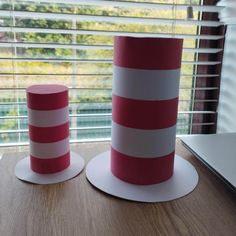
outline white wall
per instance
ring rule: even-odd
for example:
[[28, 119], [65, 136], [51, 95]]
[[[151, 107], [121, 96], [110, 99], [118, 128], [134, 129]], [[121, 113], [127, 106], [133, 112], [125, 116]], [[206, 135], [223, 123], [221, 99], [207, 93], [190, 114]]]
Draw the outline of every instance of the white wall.
[[221, 79], [221, 86], [219, 102], [218, 111], [218, 116], [217, 133], [232, 132], [236, 132], [236, 25], [228, 25], [225, 42], [225, 48], [224, 53], [222, 70]]

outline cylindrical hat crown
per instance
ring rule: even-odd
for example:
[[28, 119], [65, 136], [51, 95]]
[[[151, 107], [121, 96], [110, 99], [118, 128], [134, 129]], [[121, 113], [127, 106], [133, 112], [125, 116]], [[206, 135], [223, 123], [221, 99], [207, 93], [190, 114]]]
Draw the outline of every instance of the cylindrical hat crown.
[[61, 85], [51, 84], [45, 85], [34, 85], [27, 88], [28, 123], [29, 127], [30, 149], [30, 163], [31, 169], [35, 172], [43, 174], [53, 173], [61, 171], [67, 168], [70, 164], [69, 132], [69, 124], [68, 101], [68, 87]]
[[173, 174], [175, 148], [176, 126], [178, 105], [179, 83], [183, 40], [172, 38], [144, 38], [122, 37], [115, 37], [114, 52], [114, 66], [112, 96], [112, 136], [111, 159], [111, 172], [117, 177], [124, 181], [136, 184], [155, 184], [169, 179]]

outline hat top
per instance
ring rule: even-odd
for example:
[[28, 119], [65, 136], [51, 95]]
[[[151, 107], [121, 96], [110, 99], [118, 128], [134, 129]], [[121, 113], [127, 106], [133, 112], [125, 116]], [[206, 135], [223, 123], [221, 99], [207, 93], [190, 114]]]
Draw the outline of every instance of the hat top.
[[57, 84], [44, 84], [40, 85], [33, 85], [27, 88], [27, 92], [29, 93], [38, 94], [47, 94], [60, 93], [68, 90], [68, 88], [66, 86]]

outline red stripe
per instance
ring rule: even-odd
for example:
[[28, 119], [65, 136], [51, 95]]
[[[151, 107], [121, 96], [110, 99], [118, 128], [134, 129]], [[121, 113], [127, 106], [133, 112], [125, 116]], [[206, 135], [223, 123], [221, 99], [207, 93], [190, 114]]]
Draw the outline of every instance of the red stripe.
[[130, 37], [116, 36], [114, 44], [114, 64], [118, 66], [131, 68], [142, 69], [177, 69], [181, 67], [181, 61], [182, 51], [183, 39], [169, 38], [138, 38]]
[[156, 184], [164, 181], [168, 179], [173, 175], [174, 159], [175, 152], [165, 156], [156, 158], [138, 158], [125, 155], [111, 148], [111, 171], [113, 175], [122, 180], [130, 183], [143, 185]]
[[68, 137], [69, 135], [69, 122], [66, 123], [58, 126], [50, 127], [34, 127], [36, 126], [29, 125], [29, 136], [32, 141], [41, 143], [45, 143], [56, 142], [64, 139]]
[[70, 152], [68, 152], [68, 153], [64, 155], [57, 158], [47, 159], [42, 159], [31, 156], [30, 157], [30, 161], [31, 169], [35, 172], [42, 174], [46, 174], [55, 173], [63, 170], [67, 168], [70, 164]]
[[30, 86], [27, 90], [27, 104], [29, 108], [37, 110], [50, 110], [59, 109], [68, 106], [68, 89], [66, 86], [58, 85], [32, 85], [34, 86]]
[[120, 96], [112, 95], [112, 120], [121, 125], [133, 128], [144, 129], [157, 129], [166, 128], [172, 126], [176, 124], [177, 117], [178, 101], [178, 97], [173, 99], [168, 100], [154, 101], [148, 101], [128, 99]]

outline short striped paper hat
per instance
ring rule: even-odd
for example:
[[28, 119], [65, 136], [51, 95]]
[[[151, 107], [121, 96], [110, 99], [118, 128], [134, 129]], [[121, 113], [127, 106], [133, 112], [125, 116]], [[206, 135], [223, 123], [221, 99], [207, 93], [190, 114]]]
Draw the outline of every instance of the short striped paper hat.
[[[33, 173], [42, 174], [58, 174], [63, 175], [65, 179], [73, 177], [67, 173], [69, 171], [75, 175], [76, 173], [81, 171], [82, 163], [78, 165], [78, 161], [82, 161], [78, 155], [70, 153], [69, 138], [69, 124], [68, 101], [68, 89], [66, 86], [54, 84], [50, 84], [46, 85], [34, 85], [27, 88], [28, 125], [29, 127], [30, 151], [30, 169]], [[73, 165], [78, 166], [72, 172]], [[50, 175], [44, 175], [44, 179], [47, 176], [50, 181]], [[71, 162], [72, 155], [75, 162]]]

